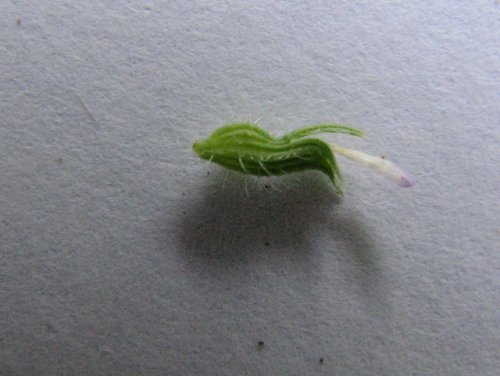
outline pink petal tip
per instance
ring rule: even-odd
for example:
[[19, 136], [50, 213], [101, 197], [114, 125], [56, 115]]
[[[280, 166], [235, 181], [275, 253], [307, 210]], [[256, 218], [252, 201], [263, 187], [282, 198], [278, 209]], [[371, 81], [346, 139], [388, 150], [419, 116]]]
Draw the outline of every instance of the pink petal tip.
[[400, 179], [398, 183], [399, 186], [405, 188], [413, 187], [415, 185], [415, 181], [407, 174], [406, 173], [402, 175], [401, 175]]

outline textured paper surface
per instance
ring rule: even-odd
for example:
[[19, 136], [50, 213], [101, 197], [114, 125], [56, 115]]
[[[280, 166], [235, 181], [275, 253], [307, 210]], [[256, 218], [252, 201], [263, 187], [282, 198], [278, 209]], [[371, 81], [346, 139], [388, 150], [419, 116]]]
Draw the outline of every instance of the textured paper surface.
[[[0, 375], [138, 375], [496, 375], [500, 366], [500, 277], [498, 191], [500, 92], [499, 55], [500, 5], [493, 1], [386, 2], [270, 1], [117, 1], [2, 1], [0, 11]], [[345, 198], [339, 201], [326, 178], [314, 172], [277, 179], [246, 179], [195, 158], [190, 144], [224, 123], [239, 119], [255, 120], [275, 135], [316, 122], [342, 122], [365, 130], [366, 139], [328, 136], [340, 144], [392, 159], [412, 173], [417, 183], [411, 190], [401, 189], [364, 168], [338, 157], [345, 176]]]

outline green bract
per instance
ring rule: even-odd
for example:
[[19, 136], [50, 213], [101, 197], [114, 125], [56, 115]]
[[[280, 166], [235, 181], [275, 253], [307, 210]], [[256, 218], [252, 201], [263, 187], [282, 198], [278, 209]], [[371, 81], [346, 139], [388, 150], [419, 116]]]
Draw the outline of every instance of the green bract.
[[318, 170], [327, 175], [332, 182], [336, 191], [341, 195], [341, 175], [330, 145], [316, 138], [307, 137], [322, 132], [347, 134], [357, 136], [364, 135], [360, 130], [342, 125], [328, 124], [322, 124], [301, 128], [291, 132], [281, 137], [274, 137], [258, 127], [249, 123], [234, 123], [222, 127], [214, 131], [207, 139], [195, 142], [192, 147], [200, 157], [232, 170], [257, 176], [267, 176], [278, 175], [309, 170]]

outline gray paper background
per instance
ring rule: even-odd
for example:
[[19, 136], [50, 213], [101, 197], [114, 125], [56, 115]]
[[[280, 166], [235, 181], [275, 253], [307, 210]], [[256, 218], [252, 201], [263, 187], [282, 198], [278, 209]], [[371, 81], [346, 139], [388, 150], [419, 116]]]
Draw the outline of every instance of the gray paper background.
[[[500, 364], [499, 146], [500, 142], [500, 4], [496, 1], [161, 1], [2, 1], [0, 10], [0, 375], [497, 375]], [[345, 197], [339, 200], [325, 176], [312, 172], [271, 179], [244, 178], [198, 159], [191, 150], [192, 141], [206, 136], [218, 126], [236, 120], [255, 121], [276, 136], [300, 126], [320, 122], [339, 122], [363, 129], [368, 137], [324, 136], [329, 140], [391, 159], [410, 171], [418, 184], [403, 190], [368, 169], [338, 157], [345, 176]]]

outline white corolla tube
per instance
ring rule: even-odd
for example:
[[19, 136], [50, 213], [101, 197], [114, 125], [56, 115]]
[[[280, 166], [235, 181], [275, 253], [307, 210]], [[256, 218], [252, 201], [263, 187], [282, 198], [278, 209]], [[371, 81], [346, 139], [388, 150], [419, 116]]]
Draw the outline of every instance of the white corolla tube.
[[401, 187], [411, 187], [415, 185], [414, 181], [409, 174], [404, 171], [396, 164], [382, 157], [373, 156], [359, 151], [346, 148], [336, 145], [330, 145], [333, 151], [345, 157], [363, 164], [376, 170], [397, 184]]

